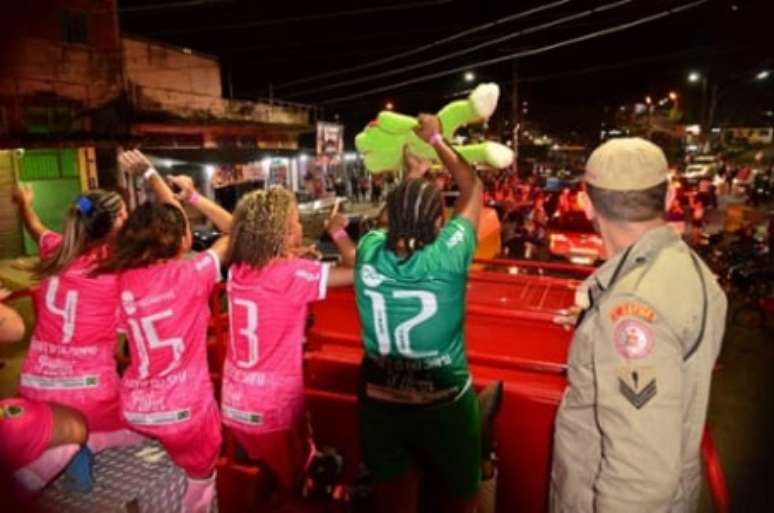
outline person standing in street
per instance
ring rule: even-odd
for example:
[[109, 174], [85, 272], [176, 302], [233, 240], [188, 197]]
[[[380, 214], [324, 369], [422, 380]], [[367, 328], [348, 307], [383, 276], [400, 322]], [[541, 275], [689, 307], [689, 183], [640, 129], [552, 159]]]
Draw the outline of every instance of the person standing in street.
[[[661, 148], [640, 138], [613, 139], [594, 150], [587, 163], [582, 196], [585, 212], [600, 233], [610, 259], [584, 282], [576, 294], [575, 332], [568, 355], [568, 386], [558, 411], [555, 428], [550, 500], [551, 513], [678, 513], [696, 511], [701, 485], [700, 444], [705, 422], [713, 367], [720, 350], [725, 327], [727, 299], [708, 268], [664, 221], [664, 212], [674, 196], [668, 185], [668, 165]], [[569, 321], [572, 315], [556, 322]]]

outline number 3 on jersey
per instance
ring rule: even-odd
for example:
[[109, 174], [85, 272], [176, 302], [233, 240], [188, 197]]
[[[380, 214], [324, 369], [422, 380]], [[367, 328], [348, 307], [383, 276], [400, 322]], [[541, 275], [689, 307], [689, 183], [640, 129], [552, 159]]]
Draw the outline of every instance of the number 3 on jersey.
[[[259, 321], [257, 304], [253, 301], [229, 297], [230, 307], [230, 329], [231, 349], [237, 365], [243, 368], [249, 368], [258, 363], [259, 355], [257, 330]], [[245, 312], [245, 326], [235, 330], [236, 307], [244, 308]], [[243, 360], [239, 358], [239, 354], [237, 340], [240, 337], [244, 337], [247, 343], [247, 359]]]
[[[406, 290], [404, 291], [395, 291], [391, 294], [393, 299], [408, 299], [419, 300], [421, 309], [418, 314], [398, 325], [394, 331], [395, 345], [401, 356], [408, 358], [429, 358], [438, 355], [438, 350], [420, 352], [415, 352], [411, 347], [410, 333], [413, 328], [433, 317], [438, 312], [437, 297], [432, 293], [425, 291], [416, 291]], [[388, 325], [386, 303], [384, 295], [371, 289], [363, 291], [371, 299], [373, 311], [374, 326], [380, 354], [389, 356], [392, 346]]]

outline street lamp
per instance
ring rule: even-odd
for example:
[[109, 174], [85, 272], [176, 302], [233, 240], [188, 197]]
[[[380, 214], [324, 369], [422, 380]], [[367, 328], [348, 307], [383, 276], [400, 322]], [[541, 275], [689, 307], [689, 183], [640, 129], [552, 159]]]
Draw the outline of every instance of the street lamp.
[[474, 81], [476, 77], [475, 73], [471, 71], [469, 71], [464, 74], [464, 80], [469, 83]]
[[393, 102], [389, 101], [388, 100], [385, 104], [385, 109], [390, 111], [394, 110], [394, 106]]
[[673, 101], [673, 102], [677, 100], [678, 96], [678, 94], [674, 91], [670, 91], [668, 95], [669, 99]]
[[688, 77], [688, 81], [692, 83], [694, 83], [698, 82], [701, 78], [701, 74], [695, 71], [694, 71], [689, 73]]
[[645, 98], [645, 102], [647, 105], [651, 105], [652, 104], [652, 100], [651, 96], [646, 96]]
[[767, 79], [770, 75], [770, 71], [768, 70], [763, 70], [756, 74], [756, 80], [763, 80]]

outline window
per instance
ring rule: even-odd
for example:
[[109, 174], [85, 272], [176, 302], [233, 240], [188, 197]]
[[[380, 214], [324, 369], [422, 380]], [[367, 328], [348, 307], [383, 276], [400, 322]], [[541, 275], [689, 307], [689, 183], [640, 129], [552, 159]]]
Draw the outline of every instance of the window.
[[87, 17], [85, 13], [79, 11], [69, 10], [64, 10], [60, 16], [60, 20], [62, 40], [67, 43], [88, 44], [88, 30]]

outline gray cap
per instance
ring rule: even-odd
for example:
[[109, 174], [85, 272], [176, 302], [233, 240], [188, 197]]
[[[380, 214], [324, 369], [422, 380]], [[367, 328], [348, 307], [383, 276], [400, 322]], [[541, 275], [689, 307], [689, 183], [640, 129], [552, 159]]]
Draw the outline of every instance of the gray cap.
[[668, 163], [663, 151], [657, 146], [651, 142], [641, 138], [616, 138], [608, 141], [596, 148], [587, 160], [584, 181], [596, 187], [619, 191], [630, 191], [647, 189], [666, 181], [668, 177]]

